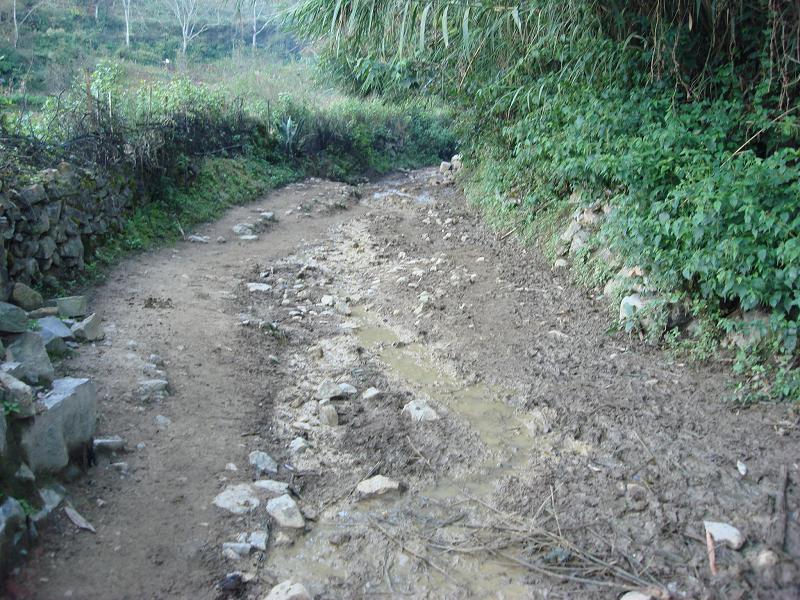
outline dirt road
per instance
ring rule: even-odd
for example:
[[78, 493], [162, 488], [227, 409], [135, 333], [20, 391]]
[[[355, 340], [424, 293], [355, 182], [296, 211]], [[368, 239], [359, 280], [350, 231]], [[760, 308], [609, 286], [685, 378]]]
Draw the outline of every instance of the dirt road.
[[[341, 184], [313, 181], [287, 187], [204, 228], [211, 244], [186, 243], [125, 261], [94, 294], [93, 305], [104, 317], [107, 341], [84, 349], [61, 368], [95, 377], [101, 396], [99, 435], [122, 435], [129, 452], [99, 459], [87, 476], [68, 485], [72, 503], [98, 530], [95, 535], [77, 529], [59, 512], [34, 554], [11, 583], [12, 597], [98, 599], [263, 597], [280, 580], [300, 581], [315, 598], [617, 598], [625, 591], [649, 588], [663, 598], [797, 598], [800, 536], [797, 520], [800, 436], [796, 413], [786, 405], [739, 410], [724, 401], [731, 383], [723, 366], [691, 366], [620, 333], [610, 333], [607, 300], [573, 286], [535, 251], [486, 228], [454, 187], [438, 184], [435, 171], [418, 171], [367, 185], [359, 193]], [[718, 540], [714, 554], [719, 574], [710, 575], [704, 520], [730, 523], [747, 538], [737, 551]], [[302, 511], [302, 527], [279, 527], [266, 511], [283, 486]], [[170, 383], [166, 399], [144, 402], [136, 390], [154, 365]], [[278, 218], [253, 240], [240, 240], [231, 228], [272, 210]], [[244, 542], [254, 532], [269, 530], [268, 546], [240, 558], [222, 543]], [[279, 463], [257, 476], [248, 459], [253, 451], [265, 451]], [[244, 493], [237, 515], [213, 503], [225, 491]], [[780, 493], [782, 466], [790, 479], [785, 500]], [[253, 479], [281, 482], [255, 487]]]

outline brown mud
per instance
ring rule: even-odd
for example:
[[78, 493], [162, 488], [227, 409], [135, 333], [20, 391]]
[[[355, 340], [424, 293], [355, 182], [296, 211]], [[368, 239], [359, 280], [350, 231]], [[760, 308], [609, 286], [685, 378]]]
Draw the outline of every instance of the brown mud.
[[[757, 406], [744, 410], [726, 401], [733, 383], [724, 364], [693, 365], [609, 328], [608, 301], [554, 271], [538, 251], [488, 229], [456, 188], [443, 184], [428, 170], [395, 176], [354, 191], [343, 185], [314, 180], [278, 190], [253, 206], [238, 208], [200, 233], [228, 238], [227, 244], [183, 244], [126, 260], [94, 293], [93, 304], [104, 317], [108, 341], [85, 349], [61, 366], [67, 373], [92, 373], [101, 393], [99, 433], [127, 438], [129, 473], [121, 475], [106, 459], [68, 487], [72, 503], [97, 528], [97, 535], [77, 530], [61, 513], [51, 521], [33, 555], [9, 584], [11, 597], [103, 599], [262, 597], [280, 580], [300, 580], [316, 598], [614, 598], [637, 588], [662, 598], [800, 598], [800, 529], [797, 522], [800, 434], [796, 410], [789, 406]], [[270, 523], [263, 506], [245, 515], [230, 515], [211, 503], [225, 485], [253, 480], [248, 453], [265, 450], [282, 465], [276, 479], [287, 481], [307, 520], [306, 532], [290, 535], [272, 527], [268, 549], [237, 562], [222, 557], [221, 544]], [[150, 353], [163, 357], [171, 394], [160, 403], [142, 404], [133, 393]], [[709, 571], [704, 519], [731, 523], [748, 538], [740, 551], [716, 544], [717, 575]], [[338, 426], [320, 424], [316, 391], [324, 380], [353, 384], [359, 394], [329, 401], [336, 407]], [[403, 483], [403, 492], [360, 502], [353, 490], [361, 480], [378, 473]], [[231, 234], [233, 224], [251, 220], [265, 209], [279, 217], [256, 241], [241, 241]], [[218, 587], [226, 572], [248, 572], [250, 581], [232, 593]], [[412, 400], [433, 410], [436, 420], [415, 422], [402, 410]], [[785, 523], [779, 515], [781, 468], [788, 470]], [[288, 446], [300, 436], [309, 449], [295, 454]], [[249, 291], [247, 282], [267, 282], [269, 291]], [[372, 386], [382, 392], [376, 398], [361, 397]]]

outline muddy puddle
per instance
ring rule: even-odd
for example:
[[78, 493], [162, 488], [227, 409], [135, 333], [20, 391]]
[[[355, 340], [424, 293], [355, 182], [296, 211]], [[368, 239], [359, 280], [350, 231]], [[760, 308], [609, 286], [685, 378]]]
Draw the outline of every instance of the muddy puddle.
[[[486, 450], [484, 464], [472, 465], [464, 477], [441, 478], [431, 485], [391, 499], [379, 499], [356, 504], [349, 503], [323, 511], [315, 529], [284, 551], [273, 566], [290, 572], [301, 568], [323, 579], [333, 576], [347, 579], [352, 557], [341, 554], [329, 541], [339, 534], [362, 527], [372, 529], [397, 525], [420, 532], [420, 540], [432, 533], [455, 542], [473, 534], [475, 524], [450, 523], [441, 527], [463, 503], [489, 502], [499, 480], [522, 469], [537, 444], [526, 424], [504, 400], [515, 391], [483, 383], [471, 384], [460, 380], [439, 364], [422, 344], [405, 342], [400, 336], [362, 308], [353, 311], [353, 331], [362, 346], [385, 365], [387, 376], [413, 392], [415, 398], [427, 401], [441, 417], [462, 419], [477, 433]], [[395, 543], [391, 552], [379, 557], [371, 556], [376, 572], [375, 588], [364, 590], [366, 597], [461, 597], [519, 599], [530, 597], [530, 590], [524, 583], [528, 571], [516, 565], [488, 555], [452, 554], [434, 544], [427, 546], [432, 559], [448, 566], [446, 575], [433, 568], [421, 568], [411, 552]], [[429, 596], [425, 590], [435, 592]]]

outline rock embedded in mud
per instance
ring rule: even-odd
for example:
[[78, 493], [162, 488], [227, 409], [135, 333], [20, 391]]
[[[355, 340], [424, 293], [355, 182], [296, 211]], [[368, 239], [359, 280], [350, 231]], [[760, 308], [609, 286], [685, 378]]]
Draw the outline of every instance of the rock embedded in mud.
[[285, 495], [270, 499], [267, 503], [266, 509], [268, 513], [276, 522], [279, 527], [294, 529], [300, 529], [305, 527], [305, 520], [297, 504], [291, 496], [284, 494]]
[[252, 550], [251, 543], [233, 542], [231, 543], [222, 543], [223, 551], [223, 556], [232, 560], [238, 560], [249, 555]]
[[21, 369], [25, 380], [32, 384], [38, 384], [50, 382], [55, 376], [55, 372], [49, 358], [42, 338], [35, 333], [27, 332], [20, 335], [8, 346], [6, 356], [9, 361], [21, 363]]
[[376, 388], [370, 386], [362, 395], [362, 400], [370, 400], [379, 398], [382, 394], [382, 392]]
[[319, 386], [316, 394], [316, 398], [322, 401], [329, 400], [341, 396], [341, 391], [340, 386], [331, 380], [325, 379]]
[[263, 474], [274, 475], [278, 473], [278, 464], [270, 455], [265, 452], [257, 450], [250, 453], [249, 456], [249, 464], [255, 467], [256, 476], [259, 476]]
[[331, 427], [336, 427], [339, 423], [338, 414], [336, 409], [332, 404], [327, 404], [319, 407], [319, 420], [321, 424]]
[[260, 501], [253, 487], [249, 484], [235, 484], [227, 487], [215, 497], [213, 504], [218, 507], [228, 511], [234, 514], [245, 514], [254, 510], [260, 505]]
[[247, 285], [248, 291], [251, 293], [263, 292], [268, 292], [272, 289], [271, 285], [265, 283], [255, 282], [248, 282]]
[[28, 317], [25, 311], [17, 306], [4, 302], [0, 302], [0, 331], [7, 333], [21, 333], [27, 330]]
[[334, 297], [330, 295], [323, 295], [319, 303], [323, 306], [327, 306], [332, 307], [334, 306], [336, 301]]
[[307, 590], [302, 584], [287, 580], [275, 586], [262, 600], [314, 600]]
[[256, 480], [253, 484], [259, 491], [263, 492], [269, 498], [281, 496], [288, 493], [288, 483], [272, 480]]
[[135, 391], [135, 395], [138, 400], [142, 402], [146, 402], [163, 399], [166, 395], [168, 390], [168, 381], [164, 379], [150, 379], [148, 380], [140, 381]]
[[93, 441], [93, 448], [96, 453], [108, 453], [125, 452], [126, 440], [119, 436], [111, 436], [106, 438], [95, 438]]
[[250, 236], [254, 234], [255, 230], [255, 226], [249, 223], [238, 223], [232, 227], [233, 233], [238, 236]]
[[74, 324], [71, 329], [75, 338], [82, 341], [97, 341], [105, 338], [105, 333], [102, 328], [101, 324], [101, 320], [97, 313], [93, 313], [84, 320]]
[[338, 386], [340, 391], [338, 396], [353, 396], [357, 395], [357, 388], [352, 385], [348, 383], [340, 383]]
[[161, 415], [156, 415], [154, 418], [154, 422], [157, 427], [164, 428], [168, 428], [172, 423], [171, 419], [165, 416]]
[[289, 451], [294, 455], [299, 455], [304, 453], [309, 450], [310, 447], [306, 439], [299, 437], [295, 437], [289, 445]]
[[729, 524], [721, 522], [704, 521], [704, 527], [707, 532], [710, 533], [714, 540], [718, 542], [723, 542], [733, 549], [738, 550], [743, 546], [746, 540], [745, 536], [736, 528]]
[[62, 317], [71, 318], [84, 316], [88, 314], [88, 302], [86, 296], [71, 296], [69, 297], [56, 298], [56, 303], [58, 310], [58, 314]]
[[209, 243], [210, 239], [208, 236], [198, 235], [190, 235], [186, 238], [188, 242], [194, 243], [207, 244]]
[[266, 551], [269, 538], [269, 532], [264, 530], [260, 530], [249, 533], [251, 534], [248, 537], [248, 542], [254, 549], [262, 551]]
[[409, 416], [413, 422], [427, 422], [437, 420], [440, 418], [433, 408], [431, 408], [425, 400], [412, 400], [404, 406], [401, 413]]
[[401, 492], [403, 487], [399, 482], [382, 475], [378, 475], [362, 481], [357, 485], [356, 492], [358, 500], [365, 500]]

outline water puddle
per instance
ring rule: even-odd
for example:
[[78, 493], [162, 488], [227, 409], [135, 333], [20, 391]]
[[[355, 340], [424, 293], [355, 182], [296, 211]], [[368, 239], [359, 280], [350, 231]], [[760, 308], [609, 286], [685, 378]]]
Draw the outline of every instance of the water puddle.
[[[334, 507], [322, 513], [314, 529], [272, 559], [272, 567], [290, 574], [300, 568], [323, 581], [331, 577], [346, 579], [353, 569], [364, 571], [364, 560], [370, 564], [367, 570], [379, 574], [365, 588], [365, 596], [462, 597], [522, 600], [530, 597], [530, 588], [525, 585], [527, 570], [486, 554], [454, 554], [434, 546], [419, 551], [447, 568], [448, 577], [432, 567], [421, 573], [413, 556], [395, 543], [385, 555], [376, 556], [368, 552], [358, 558], [341, 554], [329, 541], [337, 531], [347, 531], [359, 526], [373, 527], [371, 519], [408, 528], [406, 543], [417, 544], [412, 531], [418, 528], [429, 537], [432, 523], [445, 521], [457, 505], [472, 497], [489, 502], [499, 480], [523, 468], [536, 443], [524, 421], [503, 399], [514, 391], [483, 383], [471, 384], [461, 381], [441, 367], [422, 344], [408, 343], [361, 307], [354, 307], [352, 317], [357, 326], [353, 330], [360, 343], [387, 366], [387, 375], [393, 376], [413, 392], [416, 399], [426, 399], [442, 418], [447, 418], [445, 410], [468, 423], [486, 447], [488, 459], [473, 467], [465, 478], [442, 478], [430, 487], [389, 500], [380, 499], [357, 504], [339, 512]], [[475, 531], [456, 522], [440, 530], [441, 539], [466, 539]], [[353, 565], [352, 560], [362, 560], [360, 568]]]

